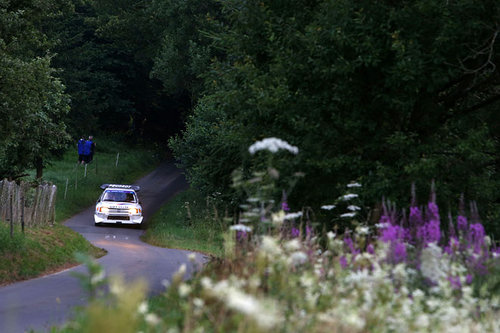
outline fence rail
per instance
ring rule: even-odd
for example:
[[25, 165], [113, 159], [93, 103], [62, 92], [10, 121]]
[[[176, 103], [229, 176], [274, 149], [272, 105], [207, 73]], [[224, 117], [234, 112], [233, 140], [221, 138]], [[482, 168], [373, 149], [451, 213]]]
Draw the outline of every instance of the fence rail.
[[50, 183], [46, 183], [36, 186], [26, 182], [21, 182], [18, 184], [14, 181], [9, 182], [5, 179], [0, 181], [0, 221], [6, 222], [19, 223], [28, 226], [39, 226], [53, 224], [55, 221], [55, 206], [57, 187]]

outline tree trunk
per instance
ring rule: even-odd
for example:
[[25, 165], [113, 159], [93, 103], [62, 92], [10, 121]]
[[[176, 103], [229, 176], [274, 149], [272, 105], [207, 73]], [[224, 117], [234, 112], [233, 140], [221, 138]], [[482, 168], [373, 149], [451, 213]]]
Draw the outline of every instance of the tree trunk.
[[35, 158], [36, 177], [36, 179], [38, 179], [42, 178], [43, 174], [43, 159], [39, 156]]

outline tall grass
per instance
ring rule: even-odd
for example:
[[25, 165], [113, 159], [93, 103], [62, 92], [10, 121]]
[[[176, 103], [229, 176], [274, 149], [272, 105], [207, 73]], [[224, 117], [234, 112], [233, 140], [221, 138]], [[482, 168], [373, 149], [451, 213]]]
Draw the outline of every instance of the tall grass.
[[158, 246], [172, 248], [179, 248], [196, 251], [220, 257], [223, 253], [223, 239], [222, 235], [226, 228], [219, 217], [220, 213], [213, 199], [204, 197], [192, 188], [179, 194], [171, 200], [163, 207], [154, 216], [149, 222], [149, 226], [142, 238], [142, 240], [153, 245]]

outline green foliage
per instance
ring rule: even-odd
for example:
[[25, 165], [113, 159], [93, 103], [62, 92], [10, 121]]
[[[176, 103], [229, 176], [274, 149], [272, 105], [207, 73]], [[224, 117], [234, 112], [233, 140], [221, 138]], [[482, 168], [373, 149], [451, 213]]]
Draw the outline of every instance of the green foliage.
[[74, 252], [80, 252], [88, 254], [92, 256], [102, 256], [104, 251], [93, 246], [89, 243], [79, 234], [64, 226], [58, 225], [42, 228], [34, 228], [26, 229], [23, 235], [19, 226], [15, 226], [14, 231], [14, 237], [10, 238], [10, 229], [8, 223], [0, 222], [0, 285], [35, 277], [62, 267], [66, 267], [77, 264], [74, 258]]
[[[218, 29], [211, 34], [214, 49], [224, 50], [226, 56], [216, 58], [205, 74], [205, 93], [188, 122], [183, 137], [172, 140], [170, 144], [193, 184], [207, 193], [218, 192], [228, 193], [231, 172], [243, 163], [245, 169], [252, 169], [245, 147], [264, 137], [279, 137], [299, 147], [298, 164], [306, 176], [298, 185], [290, 202], [317, 207], [338, 196], [338, 185], [357, 179], [370, 190], [364, 194], [367, 204], [374, 204], [385, 195], [402, 207], [409, 192], [408, 184], [416, 181], [417, 189], [424, 189], [434, 178], [440, 193], [452, 203], [464, 192], [467, 198], [477, 200], [488, 221], [496, 219], [500, 213], [498, 187], [499, 123], [494, 111], [498, 108], [500, 75], [494, 64], [498, 63], [498, 27], [496, 22], [500, 9], [497, 1], [463, 1], [450, 3], [434, 0], [398, 3], [387, 1], [301, 1], [290, 3], [271, 1], [234, 1], [225, 1], [221, 7], [225, 23], [214, 24]], [[486, 228], [493, 232], [493, 224], [486, 222]], [[426, 198], [423, 191], [418, 197]]]
[[0, 40], [0, 112], [1, 121], [0, 126], [0, 177], [17, 177], [27, 169], [34, 167], [38, 169], [40, 174], [46, 160], [64, 148], [68, 139], [63, 118], [69, 109], [69, 98], [64, 92], [64, 87], [51, 66], [51, 56], [45, 48], [51, 46], [51, 42], [40, 28], [42, 23], [57, 18], [59, 13], [58, 9], [65, 6], [66, 1], [48, 1], [41, 3], [26, 4], [1, 1], [0, 6], [0, 29], [2, 33]]

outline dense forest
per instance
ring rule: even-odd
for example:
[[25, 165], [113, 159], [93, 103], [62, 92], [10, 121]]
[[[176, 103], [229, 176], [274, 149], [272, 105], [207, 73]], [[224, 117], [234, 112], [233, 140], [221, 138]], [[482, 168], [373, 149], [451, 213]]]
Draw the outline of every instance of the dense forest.
[[226, 202], [233, 202], [232, 171], [242, 166], [247, 173], [262, 166], [264, 159], [252, 158], [246, 149], [257, 140], [276, 136], [300, 148], [298, 156], [277, 155], [275, 162], [284, 176], [299, 171], [305, 174], [289, 196], [290, 205], [318, 207], [334, 200], [350, 180], [363, 184], [362, 195], [365, 205], [373, 206], [385, 196], [402, 206], [409, 201], [411, 183], [415, 182], [420, 202], [426, 202], [431, 182], [435, 180], [440, 206], [455, 210], [461, 194], [476, 202], [489, 233], [496, 230], [494, 223], [500, 219], [500, 118], [497, 113], [500, 108], [500, 3], [496, 0], [418, 0], [414, 1], [364, 0], [268, 1], [120, 0], [60, 0], [20, 1], [0, 0], [0, 177], [20, 178], [28, 168], [40, 169], [82, 135], [118, 133], [130, 139], [152, 142], [171, 148], [192, 185], [208, 195], [221, 192]]

